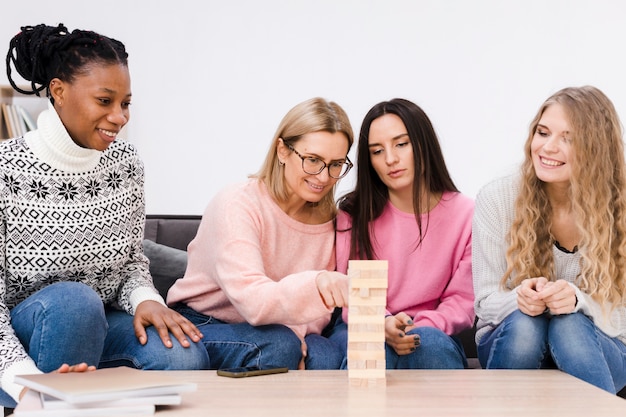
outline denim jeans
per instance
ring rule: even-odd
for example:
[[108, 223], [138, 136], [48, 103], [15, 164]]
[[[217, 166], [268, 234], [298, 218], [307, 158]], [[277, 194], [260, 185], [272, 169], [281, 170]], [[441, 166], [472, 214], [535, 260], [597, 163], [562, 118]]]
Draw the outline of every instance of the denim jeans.
[[[393, 348], [385, 344], [386, 369], [464, 369], [467, 365], [467, 360], [461, 342], [457, 339], [436, 328], [430, 327], [419, 327], [406, 332], [407, 336], [419, 335], [421, 343], [414, 352], [406, 355], [398, 355]], [[342, 348], [344, 352], [344, 359], [341, 369], [347, 369], [347, 360], [346, 355], [348, 340], [348, 331], [347, 324], [339, 316], [328, 338]]]
[[[174, 341], [174, 347], [169, 349], [164, 346], [154, 328], [147, 327], [148, 343], [142, 347], [137, 340], [132, 323], [133, 317], [122, 311], [104, 308], [102, 301], [96, 292], [86, 285], [74, 282], [62, 282], [49, 285], [29, 297], [11, 310], [11, 324], [22, 345], [41, 371], [50, 372], [55, 370], [65, 363], [72, 365], [83, 362], [101, 367], [125, 365], [143, 369], [207, 369], [209, 365], [206, 352], [202, 345], [194, 344], [189, 348], [184, 348]], [[0, 406], [14, 408], [16, 403], [7, 393], [0, 389]]]
[[[293, 331], [284, 325], [271, 325], [253, 326], [247, 323], [228, 324], [212, 317], [199, 313], [183, 304], [173, 307], [186, 317], [200, 329], [204, 336], [202, 342], [205, 346], [210, 359], [211, 369], [230, 368], [246, 366], [277, 366], [296, 370], [302, 356], [301, 341]], [[339, 349], [327, 339], [319, 335], [309, 335], [304, 338], [307, 345], [307, 356], [305, 360], [305, 369], [338, 369], [343, 358]]]
[[201, 342], [195, 343], [189, 338], [190, 347], [184, 347], [172, 336], [172, 347], [168, 348], [164, 345], [156, 329], [152, 326], [145, 328], [148, 341], [144, 346], [140, 344], [133, 330], [133, 317], [123, 311], [107, 308], [106, 317], [108, 324], [108, 331], [105, 338], [104, 347], [98, 368], [107, 368], [119, 366], [127, 366], [139, 369], [154, 370], [201, 370], [210, 368], [209, 357]]
[[616, 338], [611, 338], [598, 329], [590, 318], [579, 312], [570, 314], [552, 316], [548, 313], [533, 318], [517, 310], [507, 317], [493, 330], [484, 335], [477, 346], [479, 360], [483, 368], [492, 369], [529, 369], [556, 368], [614, 394], [622, 389], [626, 384], [626, 345]]

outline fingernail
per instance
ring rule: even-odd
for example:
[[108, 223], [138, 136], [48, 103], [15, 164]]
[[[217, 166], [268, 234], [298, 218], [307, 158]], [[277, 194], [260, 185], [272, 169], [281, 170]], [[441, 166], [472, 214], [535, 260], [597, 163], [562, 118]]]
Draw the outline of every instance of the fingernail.
[[409, 319], [407, 323], [409, 325], [413, 325], [414, 324], [412, 319]]
[[414, 347], [409, 349], [411, 350], [409, 351], [414, 351], [417, 349]]
[[402, 333], [398, 333], [399, 338], [400, 337], [404, 337], [404, 334]]

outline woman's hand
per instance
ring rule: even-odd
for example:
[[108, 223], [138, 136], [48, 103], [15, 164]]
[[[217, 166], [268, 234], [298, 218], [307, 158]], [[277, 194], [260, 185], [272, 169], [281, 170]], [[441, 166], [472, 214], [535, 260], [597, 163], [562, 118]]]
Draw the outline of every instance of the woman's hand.
[[398, 355], [405, 355], [414, 351], [420, 344], [420, 340], [419, 335], [407, 335], [406, 332], [414, 328], [415, 328], [413, 321], [410, 316], [403, 312], [401, 312], [393, 316], [387, 316], [385, 319], [385, 338], [387, 345], [393, 348]]
[[554, 282], [546, 282], [544, 286], [539, 290], [538, 295], [540, 299], [544, 302], [552, 315], [568, 314], [574, 312], [575, 308], [577, 304], [576, 289], [566, 281], [562, 279], [560, 279]]
[[536, 316], [542, 314], [548, 310], [554, 315], [572, 313], [575, 309], [577, 303], [576, 292], [575, 288], [566, 281], [561, 279], [554, 282], [549, 281], [544, 277], [532, 278], [523, 280], [518, 291], [518, 308], [524, 313], [531, 316]]
[[73, 365], [64, 364], [59, 367], [55, 372], [59, 373], [82, 372], [92, 371], [96, 370], [96, 366], [91, 365], [87, 365], [85, 362], [79, 364]]
[[323, 271], [317, 275], [316, 280], [318, 291], [325, 305], [330, 309], [337, 307], [343, 307], [348, 305], [349, 279], [347, 275], [338, 272], [328, 271]]
[[536, 278], [530, 278], [523, 280], [517, 291], [517, 297], [518, 307], [520, 311], [532, 317], [540, 315], [545, 312], [547, 307], [545, 301], [539, 297], [539, 291], [541, 291], [548, 281], [545, 277], [538, 277]]
[[203, 336], [196, 326], [183, 316], [177, 312], [155, 301], [149, 300], [142, 302], [137, 306], [133, 322], [136, 337], [143, 346], [147, 341], [147, 335], [145, 328], [151, 325], [155, 327], [164, 345], [170, 349], [173, 345], [170, 336], [170, 332], [183, 347], [189, 347], [190, 343], [186, 336], [189, 336], [193, 342], [199, 342]]

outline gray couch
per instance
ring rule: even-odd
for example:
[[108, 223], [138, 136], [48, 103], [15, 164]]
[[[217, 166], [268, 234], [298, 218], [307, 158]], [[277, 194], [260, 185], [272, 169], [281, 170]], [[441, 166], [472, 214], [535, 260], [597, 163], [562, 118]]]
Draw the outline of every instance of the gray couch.
[[[186, 216], [166, 215], [148, 215], [146, 218], [144, 252], [150, 260], [150, 270], [156, 287], [165, 299], [167, 291], [176, 279], [183, 276], [186, 266], [186, 251], [188, 243], [192, 240], [195, 235], [202, 216], [190, 215]], [[458, 335], [462, 342], [467, 356], [470, 368], [480, 368], [476, 355], [476, 347], [474, 341], [474, 329], [469, 329]]]
[[[167, 215], [148, 215], [146, 221], [144, 247], [144, 252], [150, 260], [150, 269], [155, 285], [165, 299], [168, 288], [178, 279], [184, 275], [187, 262], [186, 250], [188, 243], [194, 238], [202, 216], [191, 215], [187, 216]], [[464, 347], [468, 360], [469, 368], [480, 368], [477, 356], [474, 338], [475, 331], [472, 327], [458, 335]], [[626, 387], [617, 394], [621, 397], [626, 398]]]

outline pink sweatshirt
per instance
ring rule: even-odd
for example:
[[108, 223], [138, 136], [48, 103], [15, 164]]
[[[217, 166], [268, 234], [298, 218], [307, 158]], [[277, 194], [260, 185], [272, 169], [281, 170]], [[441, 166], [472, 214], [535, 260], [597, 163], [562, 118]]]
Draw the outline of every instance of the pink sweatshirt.
[[[388, 260], [388, 277], [387, 314], [406, 313], [412, 317], [416, 325], [435, 327], [451, 336], [473, 325], [474, 318], [471, 261], [471, 232], [474, 201], [459, 193], [446, 192], [439, 203], [430, 213], [430, 219], [424, 241], [416, 250], [418, 230], [415, 215], [402, 212], [388, 202], [381, 216], [374, 221], [374, 231], [373, 246], [378, 259]], [[336, 251], [337, 255], [337, 271], [347, 273], [350, 246], [350, 232], [340, 232], [350, 227], [351, 219], [344, 211], [338, 214]], [[426, 227], [427, 215], [422, 215], [422, 228]], [[345, 308], [343, 317], [347, 322], [347, 313]]]
[[329, 321], [332, 310], [327, 308], [318, 292], [315, 280], [320, 271], [335, 269], [334, 230], [332, 221], [315, 226], [298, 222], [287, 215], [269, 195], [264, 184], [255, 178], [244, 183], [229, 187], [216, 195], [205, 210], [197, 235], [188, 247], [188, 265], [184, 277], [176, 281], [169, 291], [167, 301], [170, 306], [180, 301], [197, 311], [228, 323], [247, 322], [252, 325], [281, 324], [289, 326], [301, 338], [310, 333], [319, 334]]

